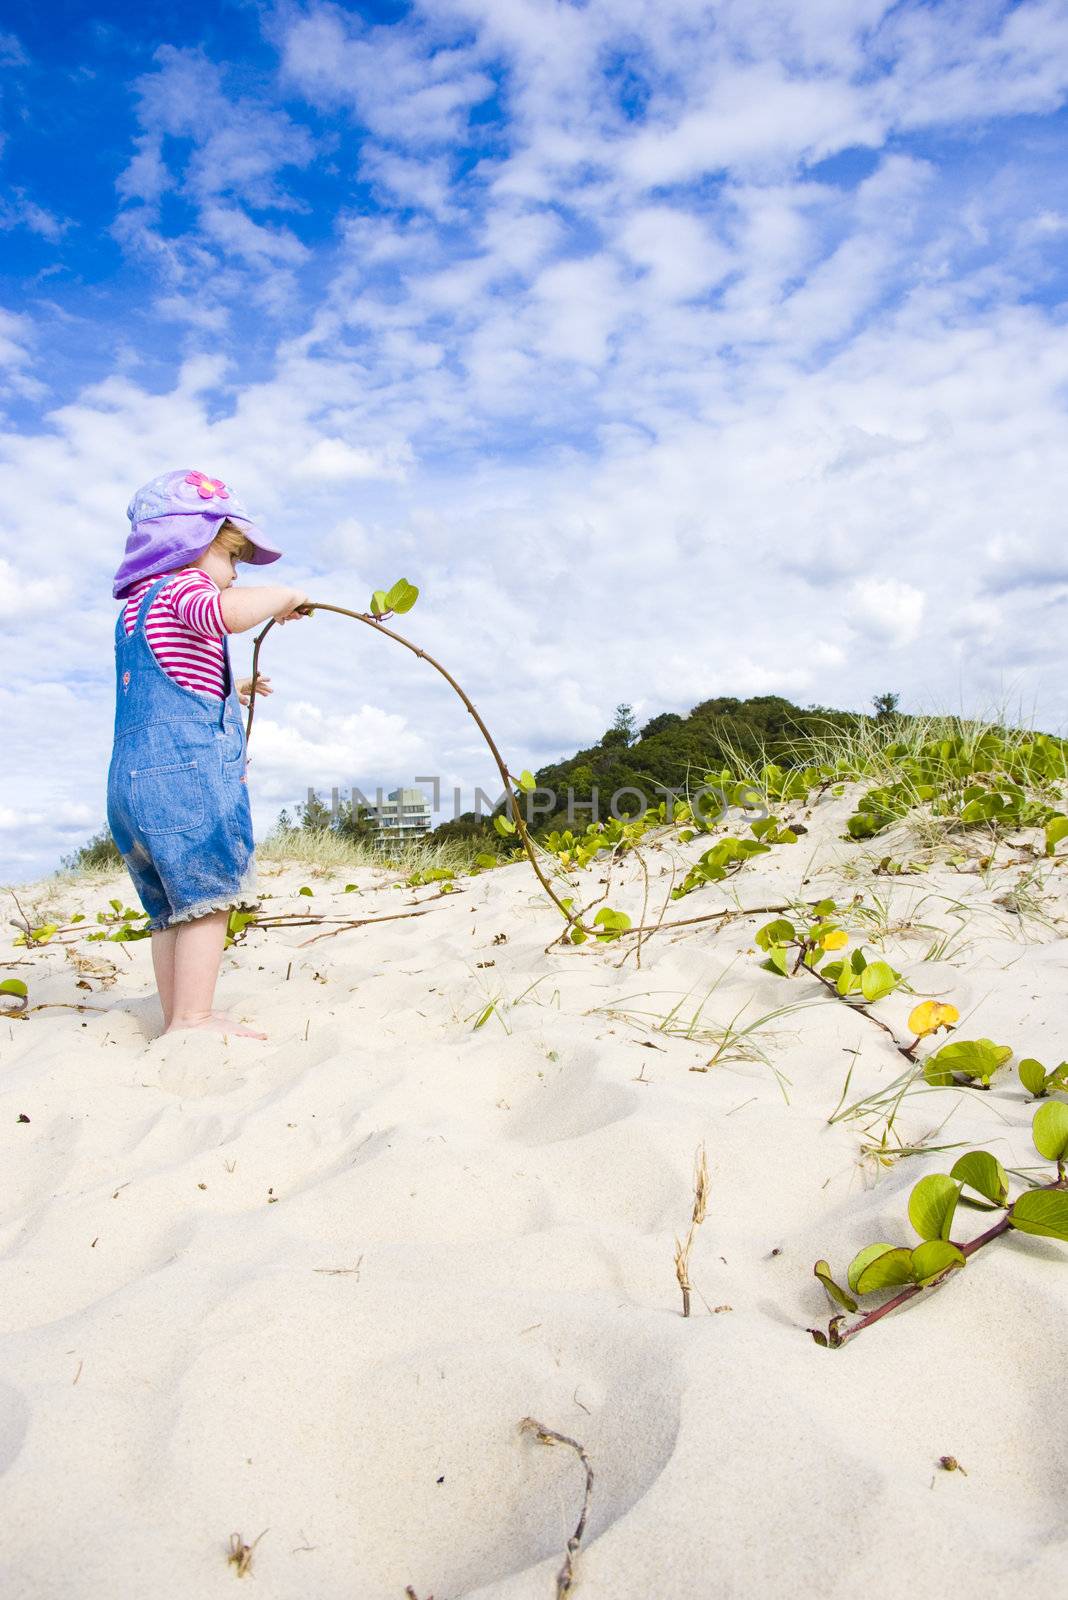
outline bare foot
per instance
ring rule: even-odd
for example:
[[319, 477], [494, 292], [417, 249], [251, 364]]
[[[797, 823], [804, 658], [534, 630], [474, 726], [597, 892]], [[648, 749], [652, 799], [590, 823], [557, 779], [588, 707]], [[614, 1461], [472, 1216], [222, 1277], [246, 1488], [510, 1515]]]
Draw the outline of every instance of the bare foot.
[[212, 1011], [205, 1016], [182, 1019], [175, 1017], [163, 1031], [164, 1034], [190, 1030], [204, 1030], [230, 1035], [260, 1039], [265, 1039], [269, 1036], [264, 1032], [242, 1023], [236, 1019], [229, 1013], [222, 1011]]

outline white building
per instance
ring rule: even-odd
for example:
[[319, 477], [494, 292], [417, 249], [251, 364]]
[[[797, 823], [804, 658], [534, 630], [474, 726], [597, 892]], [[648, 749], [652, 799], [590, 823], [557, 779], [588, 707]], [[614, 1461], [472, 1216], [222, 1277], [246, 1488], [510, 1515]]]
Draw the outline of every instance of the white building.
[[377, 824], [375, 842], [382, 845], [423, 836], [430, 831], [432, 823], [430, 806], [426, 796], [418, 788], [400, 788], [389, 793], [387, 800], [377, 807], [370, 807], [368, 817]]

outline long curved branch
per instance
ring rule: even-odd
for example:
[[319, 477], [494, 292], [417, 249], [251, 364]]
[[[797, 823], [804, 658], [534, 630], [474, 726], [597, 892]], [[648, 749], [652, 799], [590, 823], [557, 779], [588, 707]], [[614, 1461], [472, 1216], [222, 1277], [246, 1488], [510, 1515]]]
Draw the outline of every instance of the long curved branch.
[[[542, 886], [565, 918], [568, 928], [578, 927], [589, 936], [596, 937], [598, 930], [585, 927], [580, 916], [567, 909], [545, 875], [537, 859], [534, 846], [512, 790], [514, 782], [493, 738], [470, 698], [447, 669], [427, 652], [403, 636], [387, 627], [375, 616], [339, 606], [309, 601], [307, 607], [309, 613], [319, 610], [331, 611], [362, 622], [399, 643], [433, 667], [451, 686], [475, 721], [491, 752], [509, 799], [514, 822], [531, 865]], [[246, 742], [249, 737], [253, 721], [259, 652], [264, 639], [275, 623], [272, 618], [255, 638], [252, 663], [252, 679], [246, 727]]]

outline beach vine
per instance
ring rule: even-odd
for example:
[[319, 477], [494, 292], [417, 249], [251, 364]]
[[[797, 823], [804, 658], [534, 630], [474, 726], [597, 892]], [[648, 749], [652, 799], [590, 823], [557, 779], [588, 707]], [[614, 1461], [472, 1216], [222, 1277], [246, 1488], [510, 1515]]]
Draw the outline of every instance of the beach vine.
[[[813, 1269], [835, 1310], [826, 1329], [807, 1329], [819, 1346], [836, 1349], [917, 1296], [940, 1285], [965, 1266], [970, 1256], [1012, 1231], [1068, 1242], [1068, 1104], [1050, 1099], [1033, 1114], [1032, 1137], [1037, 1153], [1056, 1166], [1056, 1178], [1043, 1184], [1034, 1184], [1010, 1202], [1008, 1174], [999, 1161], [987, 1151], [971, 1150], [957, 1160], [948, 1174], [930, 1173], [913, 1186], [908, 1203], [908, 1218], [921, 1243], [913, 1246], [879, 1242], [863, 1247], [848, 1265], [845, 1288], [836, 1281], [825, 1258], [817, 1261]], [[996, 1223], [972, 1240], [957, 1242], [950, 1236], [961, 1200], [980, 1210], [1004, 1212]], [[845, 1327], [846, 1318], [859, 1310], [859, 1298], [891, 1289], [900, 1290], [881, 1305]]]

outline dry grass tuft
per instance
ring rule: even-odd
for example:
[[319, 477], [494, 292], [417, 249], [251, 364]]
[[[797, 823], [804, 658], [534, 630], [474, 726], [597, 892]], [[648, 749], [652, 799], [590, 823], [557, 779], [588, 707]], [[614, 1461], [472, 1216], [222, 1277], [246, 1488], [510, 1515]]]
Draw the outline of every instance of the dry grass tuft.
[[685, 1244], [676, 1239], [675, 1262], [676, 1273], [683, 1299], [683, 1316], [688, 1317], [690, 1313], [691, 1284], [689, 1278], [689, 1258], [697, 1227], [705, 1220], [709, 1190], [709, 1176], [703, 1143], [696, 1153], [694, 1175], [694, 1201], [690, 1225]]

